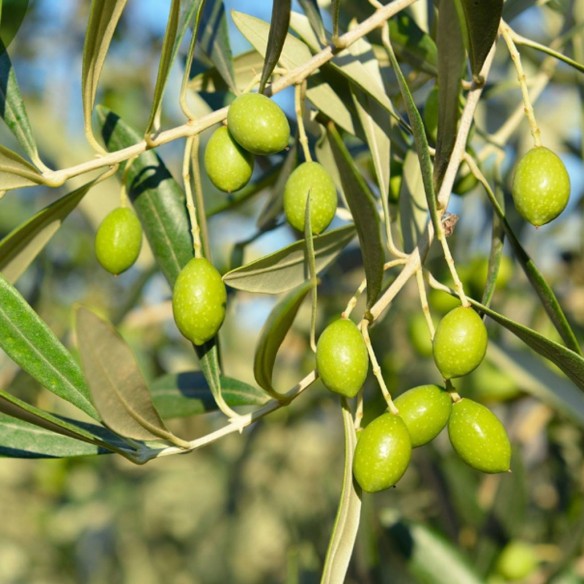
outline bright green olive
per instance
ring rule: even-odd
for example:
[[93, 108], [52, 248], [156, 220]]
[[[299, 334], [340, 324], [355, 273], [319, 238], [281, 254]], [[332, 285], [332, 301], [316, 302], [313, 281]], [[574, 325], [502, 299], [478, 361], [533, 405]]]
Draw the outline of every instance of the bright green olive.
[[287, 147], [290, 135], [290, 129], [288, 121], [282, 109], [273, 101], [265, 95], [256, 93], [247, 93], [239, 96], [232, 102], [228, 109], [227, 122], [230, 133], [239, 145], [249, 152], [259, 155], [267, 155], [279, 152]]
[[347, 397], [354, 397], [362, 387], [366, 379], [369, 365], [367, 349], [362, 335], [355, 323], [348, 319], [338, 319], [327, 326], [318, 339], [316, 351], [316, 365], [319, 376], [324, 386], [331, 391]]
[[142, 242], [142, 229], [141, 224], [134, 212], [129, 207], [120, 207], [110, 212], [101, 223], [97, 231], [95, 239], [95, 254], [102, 267], [112, 274], [117, 275], [129, 269], [136, 261], [140, 253]]
[[522, 217], [535, 226], [540, 226], [546, 224], [556, 218], [564, 209], [568, 202], [570, 194], [570, 179], [563, 162], [556, 154], [547, 148], [542, 146], [532, 148], [520, 159], [515, 169], [512, 186], [512, 195], [516, 209]]
[[213, 132], [207, 143], [204, 156], [204, 165], [210, 180], [219, 189], [226, 192], [234, 192], [247, 184], [252, 176], [254, 161], [254, 155], [244, 149], [234, 140], [226, 127], [222, 126]]
[[437, 367], [445, 380], [466, 375], [475, 369], [482, 361], [485, 355], [488, 341], [487, 330], [480, 316], [470, 307], [464, 307], [460, 306], [447, 313], [438, 324], [433, 341], [433, 356]]
[[496, 572], [509, 581], [516, 581], [525, 579], [537, 569], [539, 563], [539, 559], [533, 545], [527, 542], [519, 540], [512, 540], [504, 547], [497, 560], [496, 565]]
[[295, 229], [304, 232], [306, 203], [310, 193], [310, 222], [312, 233], [319, 234], [329, 225], [334, 217], [337, 206], [337, 196], [335, 184], [329, 174], [322, 165], [316, 162], [309, 161], [301, 164], [291, 173], [286, 183], [284, 191], [284, 210], [287, 220]]
[[396, 484], [404, 474], [410, 462], [412, 447], [407, 427], [400, 416], [390, 413], [385, 413], [375, 419], [360, 432], [354, 454], [353, 467], [353, 473], [356, 481], [364, 491], [372, 493], [386, 489]]
[[412, 446], [416, 447], [424, 445], [435, 438], [447, 424], [451, 411], [452, 401], [449, 393], [437, 385], [430, 384], [415, 387], [408, 390], [397, 397], [394, 403], [410, 434]]
[[487, 473], [498, 473], [508, 471], [510, 467], [511, 447], [505, 428], [498, 418], [485, 406], [468, 398], [464, 398], [453, 404], [448, 424], [449, 439], [456, 453], [468, 464], [475, 469]]
[[224, 321], [226, 308], [226, 289], [220, 274], [214, 266], [205, 258], [192, 258], [181, 271], [175, 283], [172, 301], [174, 319], [180, 332], [195, 345], [201, 345], [214, 337]]

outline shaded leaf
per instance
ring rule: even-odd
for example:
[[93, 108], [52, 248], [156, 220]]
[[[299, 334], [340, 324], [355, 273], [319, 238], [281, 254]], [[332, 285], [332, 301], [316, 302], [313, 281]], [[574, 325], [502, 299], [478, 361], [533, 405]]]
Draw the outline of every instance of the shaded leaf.
[[367, 184], [356, 167], [352, 157], [335, 127], [330, 122], [327, 128], [327, 134], [339, 172], [343, 190], [357, 230], [367, 283], [367, 306], [371, 307], [377, 299], [381, 290], [384, 267], [384, 254], [380, 231], [380, 221], [374, 198]]
[[30, 158], [37, 166], [44, 167], [39, 159], [36, 143], [33, 136], [32, 131], [22, 96], [11, 61], [3, 43], [4, 42], [0, 42], [0, 112], [6, 124]]
[[575, 352], [554, 341], [548, 339], [539, 333], [521, 324], [514, 321], [474, 300], [468, 298], [471, 303], [514, 334], [535, 351], [544, 357], [548, 359], [566, 374], [580, 389], [584, 391], [584, 358]]
[[[300, 240], [273, 253], [253, 261], [241, 267], [226, 273], [223, 277], [224, 282], [234, 288], [251, 292], [274, 294], [285, 292], [305, 282], [307, 276], [305, 264], [305, 240]], [[355, 235], [355, 228], [352, 224], [320, 234], [313, 239], [315, 252], [316, 268], [319, 272], [328, 266], [349, 243]]]
[[291, 5], [291, 0], [272, 0], [272, 10], [266, 53], [260, 79], [259, 92], [263, 93], [267, 82], [279, 60], [289, 28]]
[[43, 178], [36, 168], [19, 155], [6, 147], [0, 145], [0, 191], [4, 191], [33, 186], [43, 183]]
[[86, 31], [83, 53], [82, 70], [82, 96], [84, 116], [85, 132], [89, 139], [94, 141], [91, 120], [92, 113], [100, 77], [108, 50], [116, 27], [128, 0], [92, 0], [89, 19]]
[[388, 21], [389, 31], [391, 41], [400, 60], [406, 62], [412, 66], [417, 70], [421, 70], [434, 76], [437, 75], [438, 51], [435, 43], [431, 36], [422, 30], [411, 16], [406, 11], [402, 11]]
[[426, 226], [428, 219], [428, 209], [420, 166], [418, 158], [414, 150], [410, 149], [406, 154], [403, 164], [403, 172], [400, 190], [399, 203], [399, 217], [404, 251], [410, 253], [417, 246]]
[[94, 419], [100, 419], [89, 397], [89, 391], [81, 371], [76, 361], [41, 318], [37, 314], [20, 294], [4, 277], [0, 274], [0, 346], [12, 360], [44, 387], [58, 396], [76, 406]]
[[327, 42], [326, 34], [322, 18], [317, 0], [299, 0], [299, 3], [308, 20], [315, 35], [321, 45], [325, 45]]
[[93, 180], [68, 194], [41, 210], [26, 222], [12, 231], [0, 241], [0, 270], [9, 283], [15, 283], [21, 275], [43, 249], [60, 227], [71, 211], [75, 209], [84, 196], [96, 182]]
[[224, 80], [231, 89], [235, 91], [236, 85], [233, 67], [233, 59], [230, 44], [225, 10], [225, 6], [223, 0], [206, 0], [203, 9], [201, 17], [201, 27], [198, 32], [198, 43], [197, 47], [206, 55], [215, 66]]
[[407, 566], [411, 577], [417, 582], [432, 582], [432, 584], [482, 584], [485, 579], [476, 574], [469, 562], [462, 556], [457, 547], [441, 536], [420, 523], [401, 521], [390, 526], [388, 531], [395, 546], [407, 561]]
[[342, 489], [333, 530], [327, 551], [321, 584], [334, 584], [345, 581], [348, 566], [351, 558], [357, 535], [360, 520], [361, 504], [361, 490], [353, 479], [352, 469], [354, 452], [357, 440], [353, 419], [346, 400], [342, 401], [342, 412], [344, 428], [345, 446], [345, 456]]
[[131, 457], [132, 447], [118, 436], [102, 426], [77, 421], [55, 415], [28, 404], [0, 390], [0, 456], [9, 456], [21, 458], [56, 457], [64, 457], [110, 453], [115, 451]]
[[106, 425], [119, 435], [138, 440], [154, 440], [161, 438], [179, 445], [183, 442], [173, 436], [167, 429], [155, 409], [146, 383], [132, 353], [131, 349], [112, 326], [87, 309], [81, 307], [76, 310], [76, 331], [81, 361], [95, 405]]
[[[156, 409], [164, 419], [183, 417], [217, 411], [217, 406], [204, 375], [201, 371], [192, 371], [165, 375], [155, 380], [150, 386], [153, 402]], [[248, 406], [261, 406], [267, 402], [268, 398], [262, 390], [238, 380], [225, 376], [220, 376], [220, 381], [222, 396], [229, 407]]]
[[503, 0], [485, 0], [478, 2], [475, 0], [455, 0], [462, 5], [466, 27], [466, 30], [471, 71], [474, 77], [478, 77], [485, 60], [492, 46], [496, 39], [503, 9]]
[[[271, 395], [276, 394], [272, 382], [273, 370], [279, 349], [291, 326], [304, 299], [313, 286], [312, 282], [308, 280], [281, 299], [272, 310], [262, 329], [256, 346], [254, 358], [254, 374], [256, 382]], [[281, 396], [275, 395], [276, 399]]]
[[456, 138], [459, 115], [459, 101], [465, 56], [464, 46], [460, 24], [455, 4], [452, 0], [441, 0], [439, 5], [437, 38], [438, 54], [438, 119], [434, 175], [435, 185], [439, 188], [453, 149]]

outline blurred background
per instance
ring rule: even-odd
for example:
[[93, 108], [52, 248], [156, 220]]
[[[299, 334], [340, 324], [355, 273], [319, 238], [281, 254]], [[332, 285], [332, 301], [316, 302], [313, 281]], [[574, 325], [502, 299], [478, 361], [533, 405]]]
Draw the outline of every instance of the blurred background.
[[[344, 438], [339, 403], [317, 383], [297, 401], [238, 435], [232, 435], [195, 453], [158, 460], [140, 468], [115, 455], [64, 460], [0, 460], [0, 584], [119, 584], [318, 583], [341, 488]], [[523, 347], [513, 336], [489, 322], [491, 341], [487, 360], [473, 374], [455, 384], [459, 392], [487, 404], [505, 422], [515, 448], [510, 476], [486, 476], [469, 469], [453, 455], [445, 432], [431, 445], [415, 451], [412, 465], [396, 489], [364, 499], [360, 532], [347, 583], [438, 583], [437, 566], [474, 566], [480, 581], [573, 584], [584, 581], [584, 509], [583, 410], [569, 407], [576, 388], [555, 368]], [[120, 185], [113, 178], [92, 190], [17, 286], [59, 337], [70, 343], [72, 305], [82, 302], [107, 314], [130, 342], [148, 379], [197, 367], [195, 357], [172, 323], [168, 285], [155, 268], [146, 245], [138, 264], [116, 279], [101, 274], [92, 249], [96, 225], [119, 201]], [[80, 80], [82, 50], [89, 2], [32, 0], [9, 50], [44, 161], [53, 168], [71, 166], [94, 156], [83, 137]], [[562, 65], [535, 107], [545, 140], [566, 161], [573, 185], [570, 209], [550, 227], [527, 229], [509, 212], [526, 247], [556, 291], [581, 341], [584, 318], [582, 255], [582, 77]], [[166, 0], [129, 0], [105, 67], [98, 99], [139, 129], [146, 123], [169, 4]], [[415, 286], [406, 286], [388, 315], [371, 332], [387, 384], [397, 393], [419, 384], [440, 382], [432, 360]], [[461, 216], [452, 240], [453, 252], [470, 293], [479, 299], [484, 288], [490, 237], [490, 211], [479, 187], [453, 197], [452, 210]], [[253, 384], [253, 347], [262, 325], [277, 299], [238, 294], [231, 303], [222, 339], [226, 373]], [[509, 252], [502, 265], [492, 307], [556, 339], [542, 309]], [[255, 234], [255, 221], [270, 194], [261, 192], [243, 204], [210, 219], [214, 257], [223, 270], [230, 266], [233, 245]], [[278, 357], [275, 386], [286, 390], [314, 366], [308, 347], [309, 308], [304, 306]], [[546, 2], [529, 8], [512, 22], [517, 30], [545, 44], [558, 35], [583, 2]], [[520, 101], [507, 55], [500, 50], [492, 75], [498, 84], [486, 93], [490, 105], [479, 110], [480, 122], [487, 131], [496, 130]], [[320, 293], [319, 328], [341, 311], [362, 278], [361, 268], [349, 257], [324, 275]], [[75, 185], [57, 193], [40, 187], [8, 193], [0, 202], [0, 237]], [[51, 411], [68, 411], [0, 353], [0, 387]], [[221, 416], [211, 414], [168, 422], [179, 434], [193, 439], [223, 425]], [[245, 250], [245, 261], [293, 242], [295, 235], [284, 226], [261, 237]], [[167, 91], [163, 120], [165, 128], [184, 123], [176, 102], [182, 72], [177, 65]], [[224, 5], [268, 20], [272, 4], [268, 0], [229, 0]], [[384, 406], [373, 378], [366, 387], [366, 421], [382, 411]], [[165, 146], [159, 152], [176, 177], [180, 176], [182, 143]], [[372, 9], [366, 2], [342, 2], [343, 27], [351, 17], [362, 18]], [[525, 123], [508, 144], [508, 168], [529, 139]], [[449, 295], [433, 293], [429, 299], [436, 319], [452, 306]], [[231, 24], [229, 31], [234, 55], [250, 48]], [[225, 204], [228, 198], [203, 182], [209, 206]], [[525, 66], [532, 73], [541, 65], [541, 55], [526, 51]], [[202, 111], [223, 104], [221, 96], [197, 102]], [[8, 130], [1, 128], [0, 143], [18, 149]], [[290, 93], [277, 98], [292, 117]], [[582, 32], [566, 50], [577, 57]], [[433, 273], [444, 274], [440, 260], [431, 258]]]

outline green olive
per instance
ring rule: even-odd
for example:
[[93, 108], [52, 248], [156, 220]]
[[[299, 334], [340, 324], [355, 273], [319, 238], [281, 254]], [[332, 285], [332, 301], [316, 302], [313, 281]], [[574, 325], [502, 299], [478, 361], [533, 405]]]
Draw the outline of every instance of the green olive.
[[447, 313], [440, 321], [436, 329], [433, 341], [433, 356], [437, 367], [445, 380], [466, 375], [475, 369], [482, 361], [486, 352], [488, 340], [486, 327], [478, 314], [470, 307], [459, 306]]
[[290, 129], [288, 121], [282, 109], [273, 101], [265, 95], [256, 93], [248, 93], [238, 96], [229, 106], [227, 118], [227, 125], [232, 136], [240, 146], [251, 153], [259, 155], [267, 155], [279, 152], [287, 147], [290, 135]]
[[408, 390], [397, 397], [394, 403], [408, 429], [413, 447], [421, 446], [433, 440], [442, 430], [446, 426], [451, 412], [452, 402], [450, 395], [445, 389], [436, 385], [430, 384], [415, 387]]
[[180, 332], [195, 345], [201, 345], [213, 338], [217, 333], [225, 318], [226, 306], [226, 289], [220, 274], [214, 266], [205, 258], [192, 258], [181, 271], [174, 285], [172, 303], [174, 319]]
[[487, 473], [498, 473], [508, 471], [510, 467], [511, 447], [505, 428], [498, 418], [485, 406], [468, 398], [464, 398], [453, 404], [448, 424], [449, 439], [456, 453], [468, 464], [475, 469]]
[[299, 231], [304, 231], [305, 223], [306, 202], [310, 193], [310, 222], [312, 233], [319, 234], [329, 225], [334, 217], [337, 206], [337, 196], [335, 184], [329, 174], [322, 165], [316, 162], [309, 161], [301, 164], [291, 173], [286, 183], [284, 191], [284, 212], [289, 223]]
[[226, 127], [222, 126], [213, 132], [206, 145], [204, 156], [204, 166], [211, 182], [219, 189], [226, 192], [234, 192], [247, 184], [252, 176], [254, 161], [254, 155], [244, 149], [234, 140]]
[[354, 455], [353, 466], [353, 473], [356, 481], [364, 491], [372, 493], [386, 489], [396, 484], [404, 474], [411, 459], [412, 446], [407, 427], [400, 416], [390, 413], [385, 413], [375, 419], [360, 432]]
[[539, 559], [533, 545], [527, 542], [519, 540], [512, 540], [504, 547], [499, 556], [496, 563], [496, 572], [509, 581], [516, 581], [525, 579], [537, 569], [539, 563]]
[[97, 231], [95, 239], [95, 254], [102, 267], [112, 274], [117, 275], [127, 270], [134, 264], [138, 257], [142, 246], [142, 226], [136, 215], [130, 208], [120, 207], [110, 212], [101, 223]]
[[564, 209], [568, 202], [570, 194], [570, 179], [564, 164], [556, 154], [547, 148], [542, 146], [532, 148], [520, 159], [515, 169], [512, 185], [512, 195], [516, 209], [522, 217], [535, 226], [540, 226], [548, 223], [557, 217]]
[[316, 365], [319, 376], [324, 386], [331, 391], [347, 397], [354, 397], [362, 387], [366, 379], [369, 365], [367, 349], [362, 335], [355, 323], [348, 319], [338, 319], [327, 326], [318, 339], [316, 351]]

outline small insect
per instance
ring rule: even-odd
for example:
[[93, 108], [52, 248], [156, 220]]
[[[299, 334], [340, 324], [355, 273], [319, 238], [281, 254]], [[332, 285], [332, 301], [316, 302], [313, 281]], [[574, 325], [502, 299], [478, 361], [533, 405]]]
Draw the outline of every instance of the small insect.
[[443, 216], [442, 220], [442, 224], [446, 237], [450, 237], [454, 231], [455, 226], [459, 219], [459, 216], [453, 213], [446, 212]]

